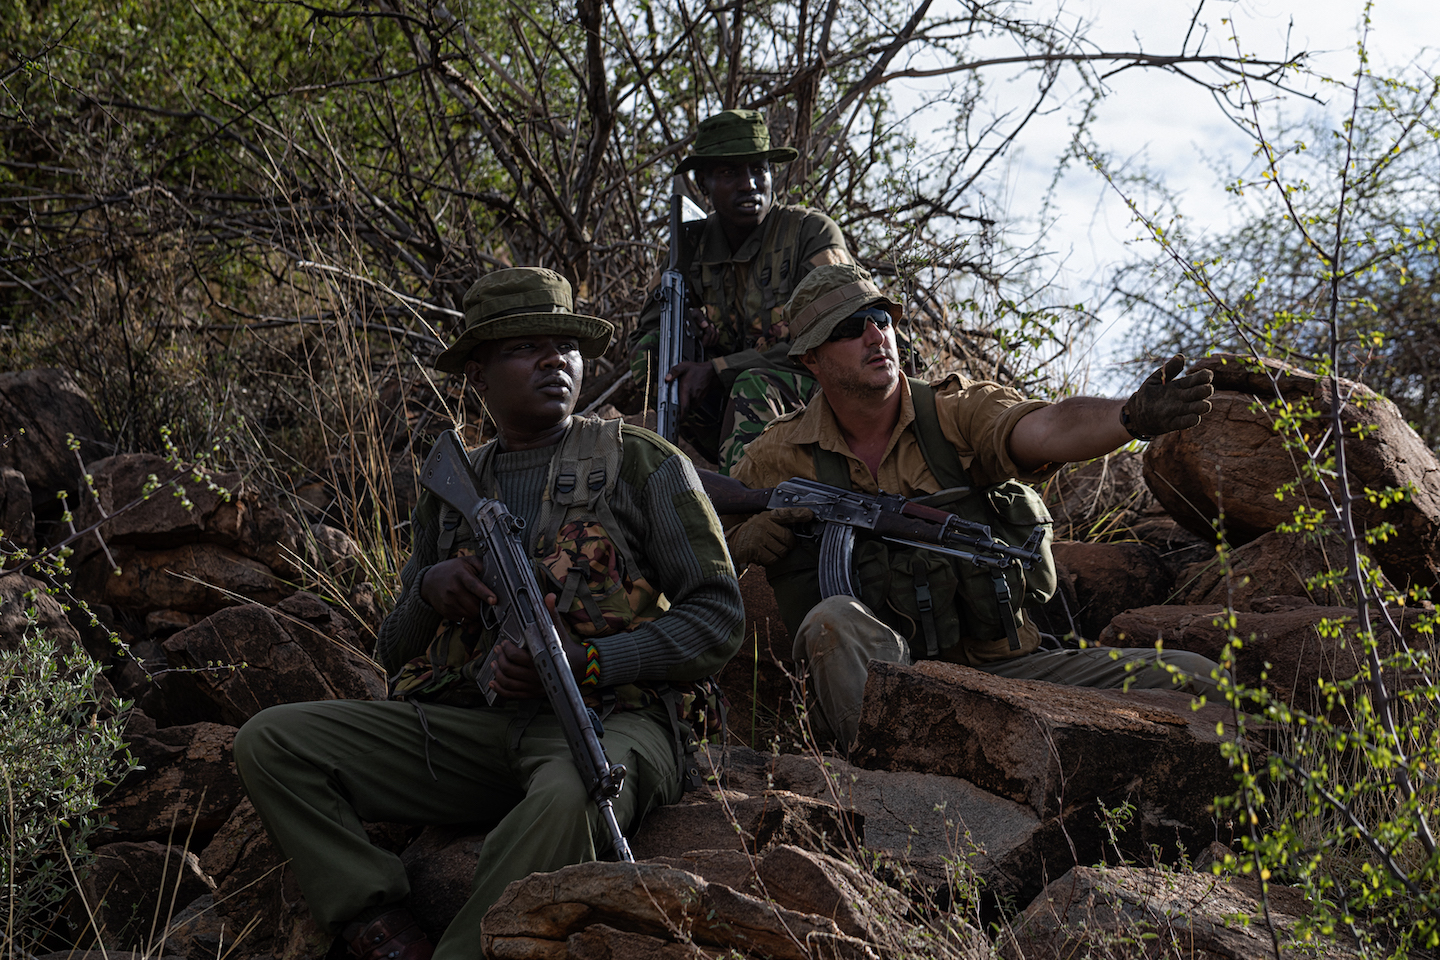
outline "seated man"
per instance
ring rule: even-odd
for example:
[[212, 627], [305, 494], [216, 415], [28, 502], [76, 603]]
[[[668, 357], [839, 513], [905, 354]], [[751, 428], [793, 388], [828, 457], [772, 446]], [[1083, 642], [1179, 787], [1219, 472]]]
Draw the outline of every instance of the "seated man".
[[[511, 880], [603, 856], [612, 840], [582, 782], [528, 652], [505, 643], [491, 687], [503, 698], [488, 707], [474, 675], [495, 636], [480, 625], [482, 605], [495, 602], [468, 523], [426, 491], [413, 516], [413, 553], [402, 573], [403, 592], [381, 629], [376, 656], [392, 676], [391, 690], [411, 702], [326, 701], [275, 706], [250, 719], [235, 739], [235, 758], [241, 777], [272, 838], [290, 861], [314, 918], [348, 941], [352, 955], [370, 960], [479, 957], [481, 919]], [[743, 603], [718, 523], [689, 460], [650, 431], [572, 414], [581, 386], [582, 358], [600, 356], [613, 334], [609, 321], [573, 314], [570, 284], [551, 270], [520, 268], [495, 271], [474, 284], [465, 297], [467, 329], [435, 366], [465, 375], [498, 427], [498, 438], [471, 455], [480, 491], [499, 498], [521, 520], [540, 584], [560, 595], [557, 622], [570, 665], [589, 703], [610, 706], [601, 742], [610, 760], [629, 771], [613, 809], [622, 830], [630, 830], [652, 807], [679, 799], [684, 745], [692, 733], [672, 709], [737, 650], [743, 625]], [[431, 947], [402, 905], [410, 889], [400, 858], [368, 843], [362, 821], [438, 824], [488, 823], [470, 897], [437, 946]]]
[[[1049, 521], [1041, 503], [1021, 484], [1009, 484], [1001, 497], [990, 489], [1005, 480], [1042, 480], [1067, 461], [1097, 458], [1131, 441], [1195, 425], [1209, 411], [1210, 371], [1176, 379], [1184, 360], [1176, 356], [1126, 401], [1075, 396], [1053, 404], [1024, 397], [998, 384], [953, 376], [935, 386], [900, 376], [892, 321], [901, 310], [854, 266], [819, 267], [798, 286], [788, 306], [791, 349], [821, 384], [805, 411], [778, 419], [748, 447], [732, 475], [749, 487], [763, 489], [795, 476], [870, 493], [884, 492], [915, 498], [968, 487], [987, 509], [1004, 509], [997, 522]], [[1146, 650], [1091, 649], [1038, 652], [1039, 631], [1018, 609], [996, 618], [996, 595], [964, 590], [979, 569], [967, 561], [874, 541], [856, 546], [855, 563], [859, 597], [835, 596], [822, 600], [818, 582], [818, 548], [813, 540], [798, 545], [792, 524], [809, 518], [809, 511], [781, 510], [757, 514], [731, 530], [729, 540], [736, 564], [764, 563], [792, 637], [795, 657], [807, 663], [819, 714], [818, 732], [848, 745], [855, 739], [869, 660], [910, 663], [913, 656], [939, 657], [1001, 675], [1096, 687], [1178, 687], [1197, 694], [1214, 692], [1214, 663], [1195, 654]], [[1021, 588], [1013, 593], [1016, 608], [1024, 596]]]
[[[706, 360], [681, 363], [663, 374], [667, 380], [679, 379], [683, 434], [724, 473], [737, 461], [743, 448], [774, 416], [803, 407], [815, 382], [788, 358], [783, 308], [798, 283], [818, 265], [853, 262], [839, 227], [825, 214], [808, 208], [775, 204], [771, 164], [792, 161], [798, 154], [792, 147], [773, 147], [763, 115], [753, 110], [726, 110], [705, 120], [698, 126], [694, 152], [679, 164], [677, 175], [690, 171], [714, 209], [705, 221], [686, 224], [679, 260], [693, 299], [692, 320], [708, 355]], [[632, 368], [643, 377], [657, 347], [661, 308], [657, 276], [640, 318]]]

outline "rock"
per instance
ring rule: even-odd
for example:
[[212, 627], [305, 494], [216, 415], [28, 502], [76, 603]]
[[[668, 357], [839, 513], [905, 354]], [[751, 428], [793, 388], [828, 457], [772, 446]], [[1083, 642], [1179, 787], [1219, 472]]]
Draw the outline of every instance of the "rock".
[[134, 771], [106, 797], [102, 812], [109, 817], [116, 839], [185, 841], [192, 831], [208, 836], [222, 826], [245, 795], [231, 756], [236, 728], [212, 723], [200, 723], [156, 729], [154, 721], [137, 708], [128, 715], [124, 737], [132, 755], [145, 769]]
[[783, 790], [767, 790], [757, 796], [723, 794], [711, 798], [714, 802], [703, 801], [665, 806], [651, 812], [632, 840], [632, 849], [637, 859], [682, 855], [693, 850], [736, 850], [757, 853], [775, 844], [797, 843], [816, 848], [850, 849], [864, 844], [864, 816], [838, 806], [828, 798], [818, 799]]
[[216, 882], [214, 912], [235, 938], [223, 956], [255, 956], [269, 952], [276, 959], [325, 956], [335, 938], [312, 920], [290, 870], [269, 838], [250, 800], [244, 800], [200, 855], [200, 868]]
[[[72, 626], [60, 604], [49, 592], [46, 585], [20, 572], [0, 572], [0, 650], [12, 651], [18, 649], [21, 641], [29, 630], [42, 630], [55, 641], [58, 649], [68, 651], [79, 649], [81, 639], [77, 630]], [[30, 615], [34, 611], [33, 624]]]
[[1194, 850], [1215, 835], [1210, 805], [1216, 796], [1233, 792], [1233, 779], [1215, 725], [1229, 720], [1229, 711], [1215, 704], [1193, 711], [1190, 696], [1163, 690], [1112, 691], [993, 677], [981, 671], [937, 661], [923, 661], [912, 667], [872, 662], [853, 756], [857, 765], [871, 769], [914, 770], [962, 778], [984, 789], [1028, 806], [1043, 820], [1062, 815], [1082, 861], [1100, 840], [1092, 803], [1113, 806], [1127, 800], [1137, 807], [1140, 835], [1126, 840], [1173, 847], [1177, 840]]
[[181, 724], [207, 721], [239, 726], [264, 707], [282, 703], [329, 699], [385, 699], [386, 687], [384, 672], [359, 650], [352, 624], [313, 594], [298, 593], [272, 608], [253, 604], [225, 609], [163, 641], [171, 671], [159, 680], [168, 724]]
[[2, 466], [0, 470], [0, 546], [5, 546], [7, 550], [19, 549], [33, 552], [36, 546], [36, 535], [33, 502], [24, 474], [11, 466]]
[[567, 939], [562, 956], [570, 960], [708, 960], [712, 955], [690, 943], [679, 943], [616, 929], [604, 924], [595, 924], [573, 934]]
[[[1039, 891], [1046, 863], [1074, 862], [1058, 824], [1044, 823], [1025, 805], [988, 793], [959, 778], [916, 772], [860, 769], [837, 757], [808, 754], [765, 755], [742, 747], [731, 747], [725, 768], [727, 789], [693, 802], [694, 811], [682, 805], [654, 813], [631, 845], [649, 855], [692, 857], [697, 850], [728, 840], [726, 853], [746, 850], [728, 813], [776, 788], [832, 804], [837, 800], [864, 820], [863, 846], [868, 855], [886, 863], [886, 869], [912, 878], [919, 896], [930, 896], [943, 907], [948, 902], [960, 871], [981, 879], [992, 896], [1027, 899]], [[708, 872], [697, 870], [708, 879], [717, 879]]]
[[811, 946], [827, 956], [865, 958], [876, 956], [864, 942], [843, 935], [832, 920], [794, 912], [684, 871], [658, 864], [591, 862], [531, 876], [511, 884], [483, 920], [481, 945], [484, 955], [494, 960], [566, 956], [565, 945], [571, 935], [598, 923], [619, 931], [780, 960], [812, 960]]
[[751, 564], [739, 578], [746, 616], [743, 641], [740, 650], [719, 673], [719, 680], [731, 704], [727, 720], [733, 742], [745, 743], [754, 748], [764, 747], [777, 733], [777, 718], [793, 716], [798, 677], [792, 655], [791, 639], [781, 616], [763, 567]]
[[412, 889], [407, 906], [419, 926], [436, 942], [468, 899], [486, 832], [477, 826], [425, 826], [400, 856]]
[[342, 530], [323, 523], [315, 523], [310, 526], [310, 534], [318, 551], [318, 563], [331, 582], [347, 591], [356, 583], [361, 566], [361, 550], [357, 542]]
[[[845, 935], [870, 943], [883, 956], [929, 955], [914, 938], [933, 936], [933, 930], [918, 931], [912, 924], [912, 905], [908, 897], [846, 860], [797, 846], [779, 845], [756, 857], [736, 851], [698, 850], [679, 858], [665, 858], [657, 862], [696, 874], [711, 884], [722, 884], [741, 893], [772, 901], [787, 909], [832, 919]], [[989, 942], [977, 931], [952, 916], [953, 934], [959, 934], [959, 949], [955, 954], [980, 958], [989, 956]]]
[[166, 934], [165, 943], [167, 951], [187, 958], [212, 957], [224, 957], [237, 942], [237, 932], [216, 912], [213, 894], [205, 894], [191, 902], [172, 919]]
[[204, 616], [226, 606], [247, 601], [272, 604], [293, 593], [302, 573], [296, 558], [306, 555], [307, 543], [300, 525], [286, 512], [265, 501], [235, 473], [204, 476], [197, 480], [192, 468], [147, 453], [111, 456], [90, 465], [97, 497], [86, 499], [76, 510], [78, 527], [93, 524], [108, 516], [99, 530], [111, 558], [94, 535], [76, 543], [76, 589], [84, 596], [121, 609], [138, 619], [161, 609]]
[[157, 550], [114, 544], [110, 552], [120, 572], [116, 573], [103, 553], [97, 552], [78, 568], [75, 588], [81, 596], [129, 611], [141, 618], [156, 610], [165, 609], [203, 616], [227, 606], [248, 602], [273, 604], [294, 592], [292, 587], [280, 580], [271, 569], [228, 548], [212, 543], [198, 543]]
[[175, 610], [164, 609], [152, 611], [145, 616], [145, 632], [149, 637], [163, 639], [198, 622], [200, 618], [193, 614]]
[[[1184, 570], [1179, 579], [1180, 602], [1189, 605], [1227, 604], [1238, 610], [1249, 610], [1254, 600], [1279, 596], [1298, 597], [1319, 605], [1338, 605], [1342, 601], [1338, 591], [1330, 588], [1311, 589], [1306, 584], [1316, 575], [1333, 569], [1345, 574], [1347, 562], [1342, 542], [1332, 536], [1315, 543], [1301, 534], [1271, 531], [1229, 551], [1230, 578], [1225, 577], [1218, 559], [1215, 555]], [[1132, 603], [1131, 608], [1163, 602], [1163, 598], [1143, 603]]]
[[1173, 569], [1181, 570], [1194, 563], [1210, 559], [1214, 554], [1213, 538], [1207, 536], [1203, 538], [1182, 527], [1166, 514], [1144, 516], [1129, 528], [1131, 535], [1138, 541], [1153, 546]]
[[[286, 511], [260, 498], [257, 490], [234, 473], [207, 474], [197, 481], [192, 467], [149, 454], [121, 454], [89, 464], [99, 502], [77, 507], [77, 526], [100, 519], [98, 509], [111, 516], [103, 528], [107, 544], [162, 549], [188, 543], [212, 542], [266, 565], [285, 578], [295, 579], [300, 574], [293, 557], [303, 555], [303, 527]], [[93, 539], [77, 551], [77, 561], [99, 548]], [[147, 495], [146, 488], [152, 475], [162, 486]]]
[[[0, 446], [0, 465], [22, 472], [37, 511], [58, 516], [57, 494], [63, 490], [69, 492], [71, 509], [78, 507], [77, 495], [82, 488], [84, 472], [81, 465], [106, 454], [112, 443], [87, 395], [67, 371], [51, 368], [0, 373], [0, 441], [10, 440]], [[67, 435], [72, 433], [80, 445], [78, 458], [68, 445]]]
[[[1139, 956], [1178, 956], [1220, 960], [1266, 960], [1276, 955], [1255, 882], [1184, 871], [1122, 867], [1091, 868], [1078, 866], [1051, 884], [1031, 903], [1002, 940], [1002, 954], [1011, 960], [1055, 960], [1083, 956], [1104, 960], [1127, 960]], [[1268, 907], [1283, 942], [1308, 910], [1301, 890], [1271, 884], [1268, 890]], [[1312, 955], [1329, 959], [1361, 957], [1350, 937], [1328, 941]]]
[[[105, 944], [110, 947], [157, 950], [169, 921], [172, 904], [186, 904], [215, 889], [202, 871], [197, 857], [179, 844], [169, 845], [151, 841], [142, 843], [122, 842], [106, 844], [95, 849], [95, 862], [80, 883], [79, 893], [93, 918], [93, 923], [105, 932]], [[75, 917], [79, 929], [93, 928], [87, 915]]]
[[1072, 615], [1082, 637], [1093, 641], [1116, 614], [1134, 607], [1162, 603], [1169, 599], [1175, 584], [1175, 572], [1156, 549], [1146, 544], [1131, 542], [1099, 543], [1055, 542], [1053, 551], [1057, 564], [1063, 567], [1074, 586], [1078, 608]]
[[[1304, 710], [1319, 710], [1323, 706], [1315, 695], [1317, 678], [1339, 679], [1356, 675], [1360, 653], [1353, 642], [1342, 643], [1339, 637], [1322, 637], [1316, 627], [1321, 621], [1347, 618], [1353, 623], [1356, 611], [1341, 607], [1317, 607], [1300, 598], [1273, 598], [1269, 601], [1251, 600], [1251, 604], [1265, 609], [1236, 614], [1236, 633], [1244, 642], [1236, 657], [1232, 673], [1240, 684], [1253, 687], [1261, 685], [1285, 702]], [[1190, 650], [1218, 660], [1229, 636], [1223, 625], [1224, 609], [1218, 605], [1191, 606], [1158, 606], [1135, 609], [1116, 617], [1100, 636], [1100, 644], [1119, 646], [1150, 646], [1159, 641], [1169, 649]], [[1428, 605], [1411, 608], [1391, 608], [1391, 613], [1401, 624], [1409, 644], [1418, 649], [1428, 649], [1434, 641], [1427, 635], [1417, 633], [1409, 628]], [[1387, 634], [1381, 641], [1382, 656], [1395, 649]]]
[[[1251, 361], [1217, 355], [1194, 365], [1216, 371], [1213, 411], [1197, 427], [1158, 437], [1145, 452], [1144, 477], [1152, 492], [1178, 522], [1199, 535], [1212, 536], [1212, 523], [1224, 509], [1226, 535], [1232, 544], [1246, 543], [1292, 519], [1299, 496], [1322, 508], [1331, 494], [1313, 483], [1282, 501], [1275, 499], [1276, 490], [1296, 477], [1295, 454], [1271, 428], [1271, 414], [1259, 405], [1274, 401], [1276, 385], [1288, 404], [1314, 409], [1322, 418], [1307, 425], [1307, 441], [1313, 446], [1330, 427], [1330, 382], [1274, 361], [1264, 361], [1263, 372], [1254, 372]], [[1440, 576], [1440, 462], [1390, 403], [1359, 383], [1341, 380], [1340, 388], [1349, 399], [1342, 412], [1351, 489], [1357, 493], [1410, 486], [1412, 497], [1386, 509], [1360, 498], [1355, 505], [1358, 526], [1372, 527], [1381, 522], [1394, 523], [1397, 533], [1373, 547], [1374, 555], [1393, 583], [1435, 587]]]

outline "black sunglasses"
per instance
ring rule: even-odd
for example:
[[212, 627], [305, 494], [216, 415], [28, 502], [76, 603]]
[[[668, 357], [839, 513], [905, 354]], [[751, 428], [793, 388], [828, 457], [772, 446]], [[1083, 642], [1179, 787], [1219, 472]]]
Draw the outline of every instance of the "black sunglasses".
[[867, 323], [873, 323], [880, 330], [885, 330], [892, 322], [892, 315], [887, 311], [877, 306], [858, 311], [837, 324], [828, 338], [828, 342], [832, 342], [856, 338], [864, 333]]

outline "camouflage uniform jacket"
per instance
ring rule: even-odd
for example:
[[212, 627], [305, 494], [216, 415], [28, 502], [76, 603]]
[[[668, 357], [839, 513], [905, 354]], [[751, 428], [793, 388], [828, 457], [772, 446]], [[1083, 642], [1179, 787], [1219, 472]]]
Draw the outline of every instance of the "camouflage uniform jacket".
[[[739, 647], [743, 624], [743, 605], [722, 532], [689, 460], [652, 432], [623, 425], [619, 474], [607, 503], [617, 529], [606, 529], [610, 536], [624, 541], [606, 557], [606, 565], [622, 568], [613, 579], [646, 591], [643, 606], [651, 615], [638, 617], [621, 629], [601, 635], [586, 629], [587, 616], [568, 619], [573, 637], [593, 643], [598, 653], [601, 688], [634, 684], [659, 685], [699, 680], [718, 671]], [[440, 503], [428, 493], [423, 494], [412, 517], [414, 552], [402, 572], [402, 595], [381, 628], [376, 657], [392, 675], [413, 658], [421, 656], [443, 626], [440, 615], [421, 598], [419, 586], [426, 571], [440, 559]], [[537, 543], [540, 530], [530, 530], [526, 548], [539, 560], [556, 546]], [[546, 490], [556, 482], [566, 439], [556, 445]], [[463, 520], [451, 555], [457, 555], [471, 536]], [[565, 437], [580, 427], [578, 416]], [[490, 480], [481, 470], [482, 487]]]
[[[741, 372], [756, 368], [795, 370], [787, 356], [789, 335], [781, 314], [795, 287], [813, 268], [827, 264], [853, 262], [839, 227], [825, 214], [800, 206], [776, 205], [737, 251], [732, 251], [716, 214], [703, 221], [686, 224], [685, 249], [681, 259], [693, 296], [703, 302], [708, 316], [721, 332], [721, 342], [708, 351], [727, 391]], [[636, 353], [655, 349], [661, 313], [657, 275], [639, 321]]]

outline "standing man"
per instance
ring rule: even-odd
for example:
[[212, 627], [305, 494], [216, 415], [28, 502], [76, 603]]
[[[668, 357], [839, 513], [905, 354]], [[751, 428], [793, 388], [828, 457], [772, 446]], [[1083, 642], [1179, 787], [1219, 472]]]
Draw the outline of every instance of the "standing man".
[[[854, 266], [825, 266], [802, 281], [787, 307], [791, 336], [790, 350], [819, 382], [820, 389], [803, 412], [781, 418], [749, 445], [732, 475], [749, 487], [765, 488], [795, 476], [867, 492], [918, 498], [968, 488], [976, 492], [943, 505], [968, 519], [1015, 525], [1048, 523], [1050, 518], [1031, 490], [1006, 480], [1040, 481], [1066, 462], [1097, 458], [1129, 442], [1196, 425], [1210, 408], [1210, 370], [1182, 377], [1183, 357], [1173, 358], [1126, 401], [1074, 396], [1056, 403], [1027, 398], [997, 383], [952, 377], [934, 386], [901, 376], [893, 328], [901, 308]], [[1193, 653], [1101, 648], [1038, 652], [1039, 631], [1023, 614], [1024, 583], [1012, 588], [1012, 615], [997, 615], [997, 596], [976, 583], [976, 566], [929, 552], [872, 541], [857, 545], [854, 558], [861, 597], [820, 597], [816, 540], [798, 544], [792, 525], [810, 519], [808, 509], [760, 513], [730, 531], [734, 562], [765, 564], [799, 661], [807, 661], [823, 734], [849, 745], [856, 736], [869, 660], [910, 663], [913, 657], [936, 657], [1001, 675], [1096, 687], [1175, 687], [1196, 694], [1215, 693], [1214, 663]]]
[[[491, 687], [501, 698], [488, 707], [474, 675], [496, 638], [482, 624], [482, 610], [496, 598], [482, 580], [485, 561], [465, 520], [426, 491], [413, 516], [413, 552], [401, 575], [403, 594], [382, 626], [376, 655], [393, 678], [390, 702], [334, 701], [287, 704], [262, 711], [242, 728], [235, 742], [236, 765], [269, 833], [291, 863], [314, 918], [347, 941], [352, 956], [366, 960], [454, 960], [480, 957], [480, 921], [511, 880], [604, 856], [611, 838], [587, 792], [528, 652], [504, 644]], [[475, 283], [465, 296], [466, 332], [435, 363], [441, 371], [464, 373], [498, 427], [498, 438], [471, 454], [480, 492], [500, 499], [520, 519], [542, 589], [548, 589], [570, 665], [588, 701], [614, 707], [603, 720], [605, 753], [629, 771], [613, 809], [622, 828], [629, 831], [651, 807], [678, 800], [685, 749], [706, 718], [676, 715], [701, 680], [717, 672], [740, 644], [744, 610], [721, 530], [688, 459], [648, 430], [572, 415], [581, 385], [582, 359], [602, 355], [614, 330], [608, 321], [573, 313], [570, 283], [549, 269], [499, 269]], [[441, 825], [489, 821], [469, 900], [434, 947], [403, 907], [410, 886], [399, 858], [368, 843], [362, 820]]]
[[[838, 225], [823, 213], [802, 207], [775, 204], [771, 164], [789, 162], [798, 156], [795, 148], [773, 147], [763, 115], [754, 110], [727, 110], [703, 120], [697, 129], [694, 152], [680, 163], [676, 174], [691, 173], [714, 210], [705, 221], [686, 224], [679, 264], [688, 279], [692, 301], [691, 321], [706, 350], [708, 360], [682, 363], [660, 375], [679, 380], [683, 429], [702, 454], [718, 463], [723, 474], [737, 462], [744, 446], [778, 415], [801, 408], [814, 388], [814, 380], [790, 361], [783, 307], [800, 281], [819, 265], [853, 263]], [[641, 316], [632, 369], [644, 377], [656, 349], [661, 312], [657, 279]]]

